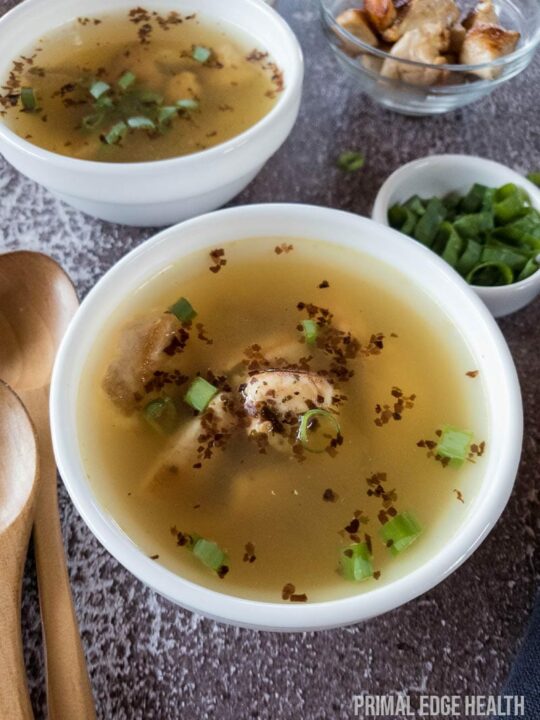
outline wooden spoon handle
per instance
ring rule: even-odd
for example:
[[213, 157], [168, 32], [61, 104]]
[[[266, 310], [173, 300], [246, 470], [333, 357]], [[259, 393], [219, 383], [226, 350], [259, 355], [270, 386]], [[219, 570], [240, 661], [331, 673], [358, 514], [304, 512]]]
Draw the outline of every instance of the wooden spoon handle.
[[0, 561], [0, 718], [12, 720], [33, 720], [33, 715], [27, 685], [22, 645], [20, 612], [22, 579], [25, 552], [21, 552], [20, 534], [17, 542], [14, 542], [14, 534], [8, 530], [2, 537]]
[[41, 469], [33, 535], [35, 551], [46, 659], [48, 711], [48, 720], [95, 720], [94, 704], [70, 589], [60, 524], [58, 507], [56, 470], [48, 422], [47, 404], [45, 408], [45, 417], [34, 404], [32, 415], [38, 432]]

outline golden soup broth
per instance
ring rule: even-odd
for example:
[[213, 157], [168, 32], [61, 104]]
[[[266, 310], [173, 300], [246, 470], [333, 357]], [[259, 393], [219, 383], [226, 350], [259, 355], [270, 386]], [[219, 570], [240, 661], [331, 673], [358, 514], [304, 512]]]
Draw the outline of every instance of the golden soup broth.
[[[488, 439], [482, 376], [466, 375], [476, 369], [463, 338], [437, 305], [398, 273], [357, 252], [302, 239], [291, 240], [293, 251], [276, 253], [284, 239], [241, 240], [224, 246], [226, 263], [216, 274], [208, 271], [213, 262], [204, 251], [156, 275], [116, 310], [88, 360], [79, 392], [79, 437], [88, 478], [102, 506], [143, 552], [171, 570], [209, 588], [243, 597], [282, 603], [282, 590], [289, 582], [312, 602], [364, 593], [411, 572], [448, 542], [471, 510], [480, 487], [486, 455], [457, 469], [443, 466], [416, 444], [420, 439], [437, 439], [436, 430], [447, 424], [473, 431], [476, 444]], [[348, 364], [355, 376], [337, 387], [348, 398], [341, 403], [339, 419], [343, 441], [335, 456], [306, 452], [302, 463], [293, 454], [269, 448], [265, 454], [242, 434], [195, 470], [191, 456], [185, 468], [152, 484], [147, 482], [172, 440], [157, 434], [137, 412], [128, 418], [119, 411], [101, 386], [109, 364], [115, 357], [125, 322], [160, 313], [182, 295], [190, 300], [212, 345], [198, 338], [199, 331], [194, 329], [184, 351], [175, 356], [178, 369], [191, 380], [197, 373], [225, 374], [245, 357], [244, 350], [256, 343], [263, 350], [282, 345], [290, 363], [311, 353], [314, 366], [323, 367], [328, 359], [323, 349], [307, 350], [297, 324], [308, 315], [296, 306], [300, 301], [331, 310], [335, 326], [352, 333], [366, 350]], [[397, 512], [411, 511], [423, 527], [422, 536], [397, 557], [393, 557], [379, 536], [382, 501], [366, 481], [376, 473], [386, 473], [384, 488]], [[356, 515], [362, 518], [356, 536], [371, 536], [374, 570], [381, 576], [357, 583], [345, 580], [337, 571], [340, 550], [352, 543], [350, 523]], [[179, 546], [172, 528], [217, 542], [228, 554], [229, 573], [221, 579], [184, 547]], [[416, 395], [412, 408], [404, 408], [401, 419], [377, 425], [377, 405], [394, 404], [393, 387], [399, 387], [406, 396]], [[180, 400], [190, 381], [176, 389], [183, 429], [193, 422], [193, 412]], [[382, 350], [369, 342], [372, 335], [382, 334]], [[328, 489], [334, 492], [333, 502], [322, 498]]]
[[[45, 36], [24, 56], [14, 61], [9, 78], [0, 92], [0, 107], [6, 124], [20, 136], [47, 150], [77, 158], [108, 162], [152, 161], [191, 154], [215, 146], [240, 134], [258, 122], [272, 109], [283, 86], [283, 77], [271, 58], [246, 35], [222, 22], [210, 21], [196, 15], [162, 14], [140, 8], [128, 14], [81, 18]], [[20, 96], [21, 88], [33, 89], [37, 104], [35, 112], [24, 109]], [[141, 123], [141, 118], [154, 126], [113, 130], [119, 123]], [[128, 85], [123, 90], [118, 83], [121, 77]], [[99, 81], [106, 83], [110, 89], [95, 84]], [[174, 109], [179, 100], [183, 107]]]

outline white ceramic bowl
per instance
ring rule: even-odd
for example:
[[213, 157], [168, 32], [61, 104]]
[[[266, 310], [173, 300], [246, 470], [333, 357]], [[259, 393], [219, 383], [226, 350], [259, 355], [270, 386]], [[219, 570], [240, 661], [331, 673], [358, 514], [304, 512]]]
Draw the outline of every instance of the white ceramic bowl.
[[[252, 628], [289, 631], [312, 630], [341, 626], [364, 620], [399, 606], [425, 592], [448, 576], [478, 547], [494, 525], [509, 499], [519, 462], [522, 438], [522, 407], [516, 371], [506, 343], [491, 315], [466, 283], [435, 254], [397, 232], [365, 218], [335, 210], [299, 205], [261, 205], [228, 209], [194, 219], [160, 233], [127, 255], [100, 280], [83, 302], [61, 346], [53, 374], [51, 394], [51, 414], [54, 449], [61, 476], [78, 511], [101, 543], [135, 576], [171, 601], [215, 619]], [[488, 400], [489, 448], [480, 493], [459, 530], [426, 562], [406, 577], [354, 597], [299, 606], [248, 600], [213, 591], [193, 583], [153, 562], [127, 537], [99, 503], [88, 480], [82, 460], [77, 431], [77, 401], [82, 372], [90, 352], [113, 308], [149, 279], [171, 263], [188, 257], [193, 251], [222, 246], [233, 240], [262, 237], [310, 237], [338, 246], [356, 248], [396, 269], [423, 288], [453, 323], [458, 325], [483, 379]]]
[[[65, 157], [42, 149], [21, 138], [0, 121], [0, 153], [21, 172], [44, 186], [65, 202], [91, 215], [110, 221], [142, 226], [164, 226], [220, 207], [244, 189], [287, 138], [297, 118], [301, 98], [303, 75], [302, 53], [295, 35], [279, 14], [261, 0], [156, 0], [152, 0], [152, 7], [165, 11], [174, 10], [186, 14], [195, 11], [201, 15], [237, 27], [252, 37], [254, 46], [265, 48], [284, 72], [285, 88], [271, 112], [255, 125], [233, 139], [205, 151], [184, 157], [145, 163], [101, 163]], [[6, 77], [12, 60], [29, 49], [41, 35], [81, 16], [102, 14], [133, 8], [132, 0], [57, 0], [48, 3], [41, 0], [26, 0], [0, 19], [0, 78]]]
[[[432, 155], [406, 164], [393, 173], [382, 186], [376, 198], [371, 217], [376, 221], [388, 226], [388, 209], [396, 203], [403, 202], [416, 194], [423, 197], [443, 196], [454, 191], [466, 193], [475, 182], [495, 188], [511, 182], [525, 189], [529, 195], [533, 207], [540, 211], [540, 190], [523, 176], [503, 165], [490, 160], [472, 156], [460, 155]], [[472, 286], [474, 290], [484, 302], [495, 317], [506, 316], [521, 309], [533, 301], [540, 293], [540, 269], [532, 276], [520, 282], [511, 285], [499, 287], [488, 287]]]

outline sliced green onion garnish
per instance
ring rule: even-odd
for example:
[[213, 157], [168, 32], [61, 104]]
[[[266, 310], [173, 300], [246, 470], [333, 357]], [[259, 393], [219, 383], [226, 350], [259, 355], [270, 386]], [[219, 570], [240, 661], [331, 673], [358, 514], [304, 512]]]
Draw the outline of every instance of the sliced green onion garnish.
[[103, 95], [110, 90], [110, 84], [100, 80], [95, 82], [90, 86], [89, 91], [92, 96], [97, 100]]
[[104, 112], [98, 112], [93, 114], [85, 116], [82, 121], [83, 127], [88, 130], [94, 130], [98, 128], [102, 123], [105, 116]]
[[181, 99], [176, 102], [177, 107], [183, 110], [197, 110], [200, 106], [199, 100], [191, 99]]
[[307, 344], [313, 344], [316, 342], [318, 335], [318, 326], [315, 320], [311, 319], [307, 319], [302, 321], [303, 331], [305, 339]]
[[461, 237], [468, 238], [477, 239], [483, 232], [491, 230], [494, 226], [493, 216], [491, 212], [478, 212], [480, 213], [460, 216], [454, 223], [454, 227]]
[[144, 90], [138, 93], [138, 98], [142, 103], [147, 104], [152, 104], [161, 105], [163, 102], [163, 96], [157, 92]]
[[114, 105], [113, 99], [106, 95], [99, 97], [94, 104], [97, 108], [105, 109], [112, 108]]
[[25, 110], [30, 111], [36, 110], [37, 106], [37, 100], [34, 89], [27, 87], [23, 87], [21, 90], [20, 96], [22, 104]]
[[136, 80], [136, 76], [130, 71], [126, 71], [119, 79], [117, 83], [120, 88], [125, 91], [129, 88], [134, 84]]
[[396, 556], [412, 544], [418, 538], [422, 531], [422, 527], [410, 512], [402, 512], [392, 518], [384, 524], [380, 530], [380, 535], [383, 541], [387, 546], [393, 556]]
[[433, 244], [441, 223], [445, 220], [447, 211], [441, 200], [437, 198], [432, 198], [428, 203], [426, 207], [425, 212], [418, 221], [414, 230], [414, 237], [423, 244], [429, 247]]
[[124, 121], [120, 121], [114, 125], [104, 137], [105, 142], [110, 145], [118, 143], [125, 135], [128, 129], [127, 125]]
[[405, 204], [405, 207], [415, 214], [420, 217], [425, 214], [426, 208], [421, 198], [417, 194], [408, 200]]
[[197, 313], [194, 309], [190, 302], [186, 298], [182, 297], [169, 308], [169, 312], [176, 316], [178, 320], [183, 323], [191, 322], [197, 315]]
[[507, 265], [501, 262], [486, 262], [478, 265], [467, 275], [466, 279], [469, 284], [479, 286], [501, 286], [513, 284], [514, 278], [512, 269]]
[[297, 437], [301, 444], [310, 452], [319, 453], [323, 452], [330, 446], [331, 442], [339, 437], [340, 433], [340, 427], [338, 422], [334, 415], [328, 411], [321, 408], [316, 408], [306, 412], [302, 415]]
[[527, 179], [531, 182], [539, 187], [540, 187], [540, 172], [532, 172], [527, 175]]
[[496, 190], [495, 197], [495, 201], [493, 208], [495, 217], [499, 223], [504, 224], [508, 223], [522, 216], [530, 204], [530, 200], [526, 192], [512, 183], [510, 183]]
[[456, 266], [456, 268], [461, 275], [466, 276], [479, 263], [482, 255], [482, 245], [473, 239], [469, 239], [463, 252]]
[[532, 257], [527, 263], [516, 280], [520, 281], [524, 280], [535, 274], [540, 268], [539, 262]]
[[152, 130], [156, 127], [154, 122], [149, 118], [142, 116], [135, 116], [137, 117], [132, 117], [127, 120], [128, 126], [133, 129], [147, 129]]
[[210, 49], [203, 46], [194, 46], [192, 54], [193, 59], [200, 63], [204, 64], [211, 58], [212, 52]]
[[338, 168], [346, 172], [355, 172], [363, 167], [365, 162], [365, 159], [362, 153], [355, 151], [345, 151], [338, 156], [337, 163]]
[[158, 114], [158, 121], [160, 126], [166, 125], [170, 123], [173, 118], [178, 115], [178, 108], [174, 106], [164, 106], [159, 109]]
[[466, 196], [461, 199], [459, 206], [460, 211], [464, 214], [469, 214], [476, 213], [482, 210], [484, 205], [488, 188], [485, 186], [478, 184], [474, 184]]
[[184, 401], [194, 409], [200, 412], [204, 412], [212, 400], [218, 392], [218, 388], [214, 386], [201, 377], [197, 377], [192, 383], [184, 397]]
[[444, 222], [440, 227], [437, 241], [440, 234], [445, 238], [444, 250], [442, 251], [441, 256], [448, 264], [455, 268], [458, 262], [461, 253], [463, 249], [463, 245], [464, 241], [449, 222]]
[[518, 273], [524, 268], [528, 258], [528, 252], [523, 252], [517, 248], [510, 247], [496, 241], [492, 240], [483, 250], [481, 257], [481, 262], [497, 262], [504, 263], [514, 271]]
[[144, 408], [143, 415], [145, 419], [152, 428], [160, 433], [169, 434], [173, 432], [177, 429], [178, 421], [178, 415], [175, 403], [170, 397], [156, 399], [152, 401]]
[[447, 458], [451, 461], [452, 466], [458, 467], [462, 465], [467, 458], [473, 438], [473, 433], [469, 431], [463, 430], [448, 425], [443, 427], [441, 436], [436, 448], [436, 453], [442, 457]]
[[215, 571], [217, 571], [224, 566], [228, 564], [227, 554], [215, 542], [207, 540], [203, 538], [199, 538], [193, 545], [193, 554], [207, 567]]
[[341, 550], [339, 563], [342, 576], [348, 580], [358, 582], [365, 580], [373, 576], [373, 570], [372, 557], [366, 542], [351, 544], [350, 546]]

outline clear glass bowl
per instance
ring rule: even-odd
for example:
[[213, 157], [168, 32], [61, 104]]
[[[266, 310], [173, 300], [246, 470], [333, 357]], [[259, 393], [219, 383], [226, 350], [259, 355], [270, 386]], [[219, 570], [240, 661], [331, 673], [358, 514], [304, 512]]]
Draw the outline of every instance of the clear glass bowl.
[[[366, 44], [342, 28], [336, 20], [340, 13], [352, 7], [362, 6], [358, 0], [320, 0], [322, 22], [329, 42], [340, 63], [356, 80], [360, 89], [386, 108], [405, 114], [422, 116], [444, 113], [477, 101], [487, 96], [497, 87], [516, 76], [528, 66], [540, 41], [540, 3], [536, 0], [498, 0], [496, 4], [502, 27], [520, 32], [521, 38], [515, 51], [490, 63], [478, 65], [459, 65], [453, 64], [435, 65], [396, 58], [385, 51]], [[402, 66], [424, 70], [442, 71], [443, 79], [437, 84], [426, 86], [380, 76], [381, 64], [388, 58]], [[478, 3], [473, 0], [465, 0], [457, 3], [465, 14]], [[492, 79], [483, 79], [473, 73], [478, 70], [491, 71]]]

